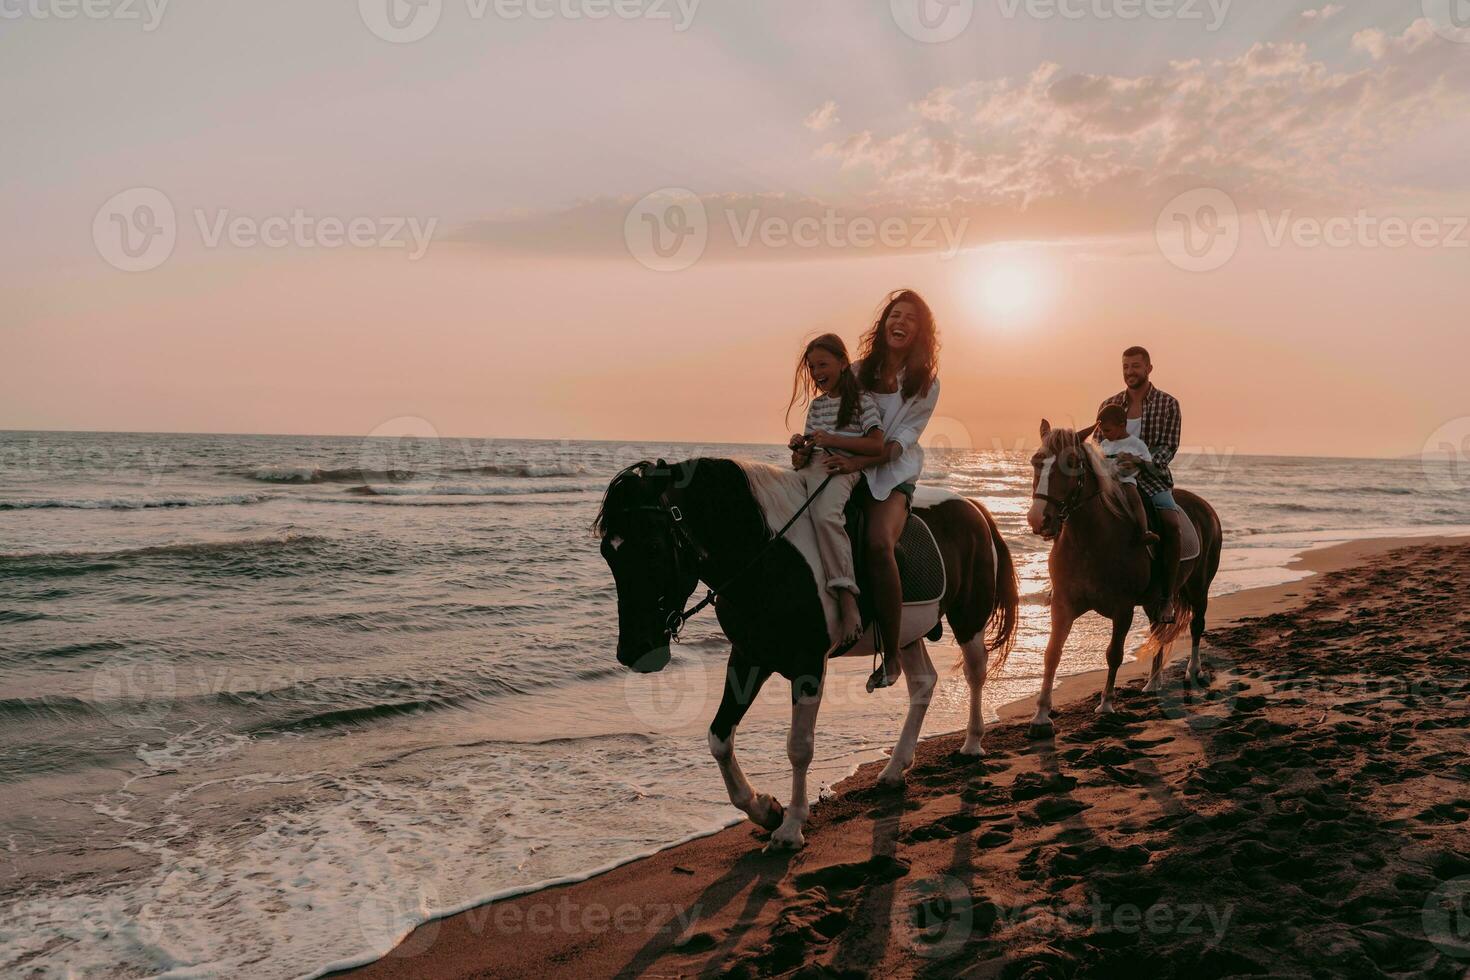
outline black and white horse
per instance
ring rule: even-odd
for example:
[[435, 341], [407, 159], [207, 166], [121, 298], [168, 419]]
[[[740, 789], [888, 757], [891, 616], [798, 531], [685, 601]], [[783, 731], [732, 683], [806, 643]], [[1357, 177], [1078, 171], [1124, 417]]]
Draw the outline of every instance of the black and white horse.
[[[618, 661], [639, 672], [654, 672], [667, 665], [680, 614], [701, 580], [720, 591], [715, 607], [719, 623], [732, 644], [723, 697], [709, 732], [709, 743], [734, 805], [772, 833], [772, 847], [801, 847], [808, 808], [806, 781], [828, 657], [838, 635], [836, 603], [818, 583], [825, 581], [811, 524], [803, 515], [783, 538], [772, 540], [806, 500], [806, 486], [798, 473], [766, 464], [707, 458], [672, 464], [642, 462], [622, 471], [609, 485], [595, 526], [618, 589]], [[1019, 589], [1010, 554], [991, 516], [978, 502], [925, 487], [914, 504], [939, 546], [948, 579], [940, 608], [961, 648], [971, 699], [964, 755], [982, 755], [981, 694], [988, 668], [1003, 664], [1015, 637]], [[734, 732], [763, 684], [774, 673], [790, 680], [793, 709], [787, 752], [794, 772], [789, 807], [752, 788], [735, 759]], [[921, 639], [900, 651], [911, 704], [898, 741], [880, 779], [885, 785], [902, 786], [938, 676]]]

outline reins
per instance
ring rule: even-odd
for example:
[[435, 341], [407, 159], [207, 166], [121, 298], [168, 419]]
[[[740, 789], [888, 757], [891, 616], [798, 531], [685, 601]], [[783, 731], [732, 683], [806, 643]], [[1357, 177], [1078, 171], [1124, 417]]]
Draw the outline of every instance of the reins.
[[[717, 597], [758, 564], [775, 544], [783, 539], [790, 529], [834, 478], [835, 474], [829, 474], [826, 478], [778, 532], [768, 540], [749, 562], [717, 588], [711, 588], [702, 600], [689, 609], [669, 614], [666, 624], [672, 640], [677, 641], [680, 632], [687, 621], [716, 601]], [[660, 495], [658, 509], [668, 516], [677, 535], [695, 551], [696, 556], [702, 560], [709, 556], [683, 525], [684, 518], [681, 509], [668, 501], [668, 490]]]

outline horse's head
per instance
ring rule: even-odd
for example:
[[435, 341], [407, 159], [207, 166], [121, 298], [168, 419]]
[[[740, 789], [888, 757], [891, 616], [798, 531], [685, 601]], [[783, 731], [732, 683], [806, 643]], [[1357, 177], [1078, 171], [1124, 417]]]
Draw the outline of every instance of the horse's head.
[[1032, 531], [1049, 540], [1058, 536], [1068, 517], [1082, 502], [1087, 494], [1089, 478], [1096, 479], [1096, 472], [1086, 444], [1090, 429], [1080, 433], [1067, 429], [1055, 429], [1044, 419], [1041, 424], [1041, 446], [1032, 458], [1033, 474], [1033, 499], [1027, 518]]
[[686, 531], [679, 526], [684, 518], [678, 506], [673, 472], [664, 462], [640, 462], [619, 473], [608, 487], [595, 527], [601, 538], [601, 552], [614, 576], [618, 594], [619, 633], [617, 650], [618, 662], [642, 674], [662, 670], [670, 661], [670, 645], [679, 626], [678, 617], [698, 583], [697, 560]]

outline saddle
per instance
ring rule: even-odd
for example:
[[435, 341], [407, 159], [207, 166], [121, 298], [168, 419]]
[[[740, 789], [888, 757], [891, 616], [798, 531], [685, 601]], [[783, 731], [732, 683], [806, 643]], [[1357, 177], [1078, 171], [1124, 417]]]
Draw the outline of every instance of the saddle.
[[[943, 559], [932, 531], [924, 520], [911, 512], [895, 551], [901, 580], [904, 606], [900, 631], [902, 643], [906, 645], [922, 637], [936, 641], [942, 636], [941, 605], [947, 584]], [[845, 510], [846, 526], [853, 552], [855, 577], [860, 589], [859, 606], [865, 628], [864, 636], [850, 649], [840, 651], [840, 655], [871, 653], [876, 648], [875, 609], [872, 601], [871, 578], [864, 545], [867, 521], [865, 503], [870, 499], [866, 481], [859, 481]]]

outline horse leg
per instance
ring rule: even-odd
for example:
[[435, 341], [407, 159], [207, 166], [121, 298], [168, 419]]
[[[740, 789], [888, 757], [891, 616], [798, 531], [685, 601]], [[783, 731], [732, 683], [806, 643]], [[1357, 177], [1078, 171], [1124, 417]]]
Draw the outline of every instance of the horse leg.
[[1191, 623], [1191, 653], [1187, 670], [1187, 676], [1190, 683], [1195, 686], [1208, 686], [1211, 680], [1209, 673], [1202, 666], [1200, 652], [1201, 642], [1206, 629], [1206, 614], [1208, 603], [1208, 591], [1207, 586], [1194, 602], [1194, 617]]
[[1116, 711], [1113, 701], [1117, 673], [1123, 661], [1126, 640], [1134, 619], [1134, 611], [1131, 607], [1123, 614], [1113, 619], [1113, 626], [1111, 639], [1107, 652], [1107, 675], [1100, 702], [1094, 713], [1100, 714], [1112, 714]]
[[977, 758], [983, 756], [982, 740], [984, 732], [984, 722], [982, 712], [982, 693], [988, 667], [986, 647], [983, 634], [978, 634], [971, 639], [961, 644], [965, 674], [970, 696], [969, 707], [969, 716], [966, 741], [960, 751], [962, 755]]
[[734, 745], [735, 730], [751, 705], [770, 672], [753, 664], [737, 650], [733, 651], [728, 665], [722, 700], [709, 731], [710, 750], [720, 769], [731, 803], [759, 826], [772, 831], [780, 827], [783, 821], [783, 807], [774, 797], [754, 791], [735, 758]]
[[937, 682], [937, 673], [928, 655], [925, 643], [920, 640], [900, 650], [902, 672], [907, 682], [910, 705], [901, 733], [888, 764], [878, 778], [879, 785], [898, 788], [904, 784], [907, 770], [912, 766], [915, 750], [924, 718]]
[[1028, 729], [1028, 735], [1033, 738], [1050, 738], [1054, 733], [1054, 726], [1051, 718], [1052, 698], [1055, 676], [1064, 646], [1069, 635], [1075, 618], [1070, 610], [1054, 604], [1052, 608], [1052, 627], [1045, 653], [1042, 687], [1037, 697], [1037, 712]]
[[1147, 693], [1158, 693], [1162, 688], [1162, 673], [1166, 654], [1172, 647], [1172, 643], [1159, 645], [1151, 663], [1149, 673], [1143, 691]]
[[809, 815], [807, 792], [807, 773], [814, 754], [815, 725], [823, 693], [823, 682], [819, 679], [813, 684], [808, 677], [792, 683], [792, 722], [788, 737], [788, 757], [792, 766], [792, 792], [783, 823], [772, 835], [767, 850], [798, 849], [804, 846], [803, 826]]

